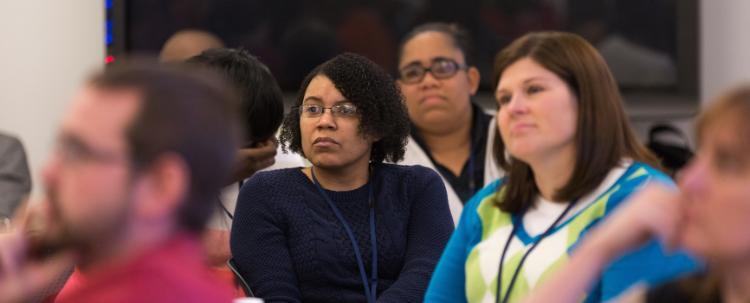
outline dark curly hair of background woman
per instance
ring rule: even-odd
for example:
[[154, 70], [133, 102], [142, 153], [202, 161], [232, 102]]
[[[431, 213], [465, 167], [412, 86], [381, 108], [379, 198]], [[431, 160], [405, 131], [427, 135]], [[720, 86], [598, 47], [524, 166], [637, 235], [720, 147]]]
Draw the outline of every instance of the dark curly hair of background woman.
[[360, 122], [359, 128], [360, 134], [381, 138], [373, 144], [370, 160], [375, 164], [383, 161], [396, 162], [401, 160], [405, 152], [406, 139], [409, 133], [410, 127], [409, 120], [402, 96], [392, 77], [376, 64], [363, 56], [350, 53], [343, 53], [318, 66], [307, 75], [302, 84], [294, 108], [286, 116], [283, 123], [280, 138], [284, 151], [289, 150], [304, 155], [301, 147], [300, 122], [300, 114], [297, 109], [302, 103], [306, 89], [315, 76], [322, 75], [330, 79], [345, 98], [357, 106]]

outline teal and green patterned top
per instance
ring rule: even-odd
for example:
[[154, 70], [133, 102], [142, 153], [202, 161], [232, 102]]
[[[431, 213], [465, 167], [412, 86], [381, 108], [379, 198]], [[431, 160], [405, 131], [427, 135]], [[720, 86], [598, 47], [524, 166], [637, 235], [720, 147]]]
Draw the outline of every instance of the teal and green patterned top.
[[[564, 210], [566, 203], [555, 203], [538, 198], [533, 207], [521, 216], [500, 211], [495, 205], [498, 195], [503, 195], [502, 178], [481, 190], [469, 201], [433, 275], [425, 297], [425, 302], [495, 302], [500, 255], [515, 224], [516, 229], [507, 251], [503, 267], [501, 291], [506, 294], [511, 278], [523, 255]], [[580, 199], [568, 214], [538, 245], [528, 256], [521, 269], [511, 292], [509, 302], [517, 302], [524, 297], [537, 285], [568, 260], [570, 254], [592, 226], [608, 215], [640, 187], [649, 182], [673, 183], [667, 176], [645, 164], [636, 162], [614, 168], [595, 191]], [[601, 302], [611, 299], [637, 282], [652, 284], [695, 270], [698, 266], [694, 259], [684, 253], [667, 254], [656, 240], [622, 257], [606, 268], [597, 283], [582, 301], [587, 302]]]

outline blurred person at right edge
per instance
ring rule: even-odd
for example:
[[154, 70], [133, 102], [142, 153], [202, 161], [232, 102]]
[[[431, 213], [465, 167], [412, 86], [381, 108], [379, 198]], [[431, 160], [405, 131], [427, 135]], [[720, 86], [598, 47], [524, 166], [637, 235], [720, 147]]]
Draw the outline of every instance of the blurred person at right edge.
[[[507, 173], [505, 177], [482, 189], [467, 205], [433, 275], [425, 297], [426, 302], [517, 302], [533, 292], [536, 286], [568, 261], [569, 255], [588, 234], [589, 229], [604, 220], [632, 195], [647, 184], [673, 185], [672, 181], [657, 169], [657, 161], [636, 138], [627, 120], [616, 83], [603, 59], [589, 43], [577, 35], [560, 32], [533, 32], [520, 37], [499, 53], [494, 64], [498, 108], [497, 121], [502, 140], [495, 140], [499, 152], [494, 155]], [[576, 298], [585, 302], [600, 302], [609, 300], [636, 283], [644, 282], [650, 285], [696, 269], [699, 265], [686, 253], [669, 254], [657, 241], [650, 241], [643, 247], [627, 254], [608, 267], [593, 282], [591, 291]]]
[[750, 198], [750, 123], [746, 120], [750, 113], [750, 85], [744, 85], [722, 95], [712, 102], [698, 118], [696, 130], [699, 146], [696, 156], [681, 173], [678, 190], [653, 184], [631, 199], [628, 205], [594, 230], [573, 254], [568, 264], [564, 266], [529, 298], [528, 302], [577, 302], [600, 273], [623, 254], [638, 248], [648, 241], [657, 240], [672, 248], [683, 248], [697, 255], [707, 263], [707, 271], [673, 280], [655, 287], [635, 287], [620, 298], [620, 302], [683, 302], [687, 303], [718, 302], [750, 302]]
[[485, 112], [471, 100], [479, 87], [480, 75], [478, 69], [474, 66], [468, 33], [456, 24], [438, 23], [428, 23], [417, 27], [407, 34], [400, 44], [398, 56], [399, 76], [397, 81], [404, 95], [411, 123], [411, 129], [404, 158], [400, 165], [420, 165], [434, 169], [442, 178], [446, 188], [453, 221], [457, 223], [464, 205], [478, 190], [502, 176], [502, 172], [492, 156], [494, 152], [492, 143], [497, 133], [493, 117]]

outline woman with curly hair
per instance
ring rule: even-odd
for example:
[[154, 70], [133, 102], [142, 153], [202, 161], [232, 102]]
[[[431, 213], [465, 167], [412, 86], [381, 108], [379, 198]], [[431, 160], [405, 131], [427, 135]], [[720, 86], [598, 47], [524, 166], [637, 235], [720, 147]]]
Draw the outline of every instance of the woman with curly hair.
[[269, 302], [421, 302], [432, 272], [453, 229], [444, 186], [439, 176], [433, 171], [423, 167], [386, 164], [382, 161], [396, 162], [402, 158], [409, 129], [408, 117], [399, 91], [391, 77], [374, 63], [364, 57], [352, 54], [342, 54], [315, 68], [304, 80], [295, 107], [285, 118], [280, 139], [284, 147], [301, 154], [312, 163], [312, 167], [288, 169], [258, 173], [245, 183], [240, 193], [231, 235], [231, 249], [238, 269], [257, 296]]

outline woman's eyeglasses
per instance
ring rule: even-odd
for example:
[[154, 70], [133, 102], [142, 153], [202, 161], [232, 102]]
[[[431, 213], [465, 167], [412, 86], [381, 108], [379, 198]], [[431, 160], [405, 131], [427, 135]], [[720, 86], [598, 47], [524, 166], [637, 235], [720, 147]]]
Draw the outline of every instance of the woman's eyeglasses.
[[337, 104], [330, 107], [325, 107], [321, 105], [313, 104], [308, 104], [297, 107], [299, 112], [302, 117], [311, 118], [320, 117], [324, 114], [326, 109], [330, 110], [331, 114], [336, 117], [353, 117], [357, 116], [358, 112], [357, 108], [354, 104], [348, 103], [340, 103], [342, 104]]
[[402, 82], [409, 84], [415, 84], [421, 82], [427, 72], [430, 72], [434, 78], [441, 79], [446, 79], [455, 75], [459, 70], [466, 69], [467, 65], [462, 65], [451, 59], [444, 58], [440, 58], [433, 61], [429, 67], [425, 67], [418, 63], [414, 63], [406, 66], [400, 70], [400, 78]]

